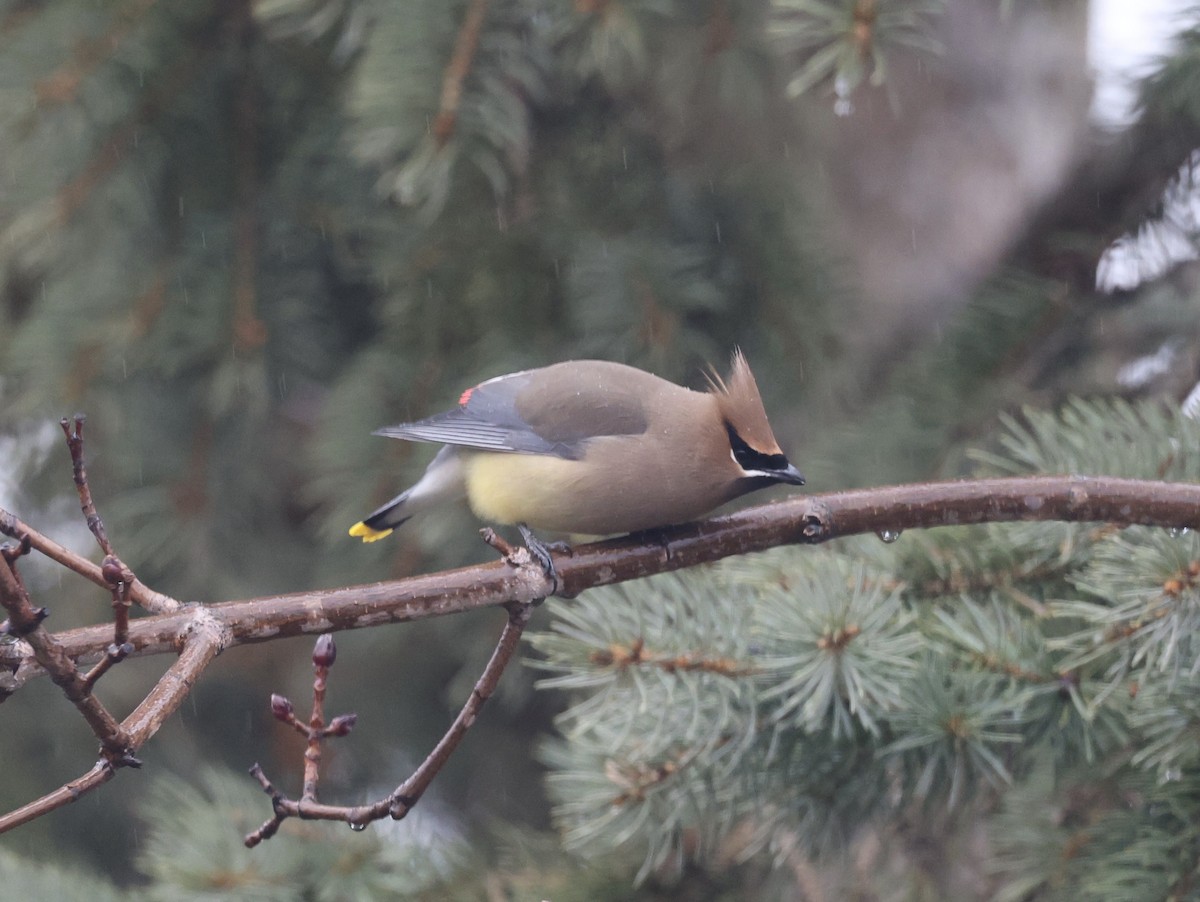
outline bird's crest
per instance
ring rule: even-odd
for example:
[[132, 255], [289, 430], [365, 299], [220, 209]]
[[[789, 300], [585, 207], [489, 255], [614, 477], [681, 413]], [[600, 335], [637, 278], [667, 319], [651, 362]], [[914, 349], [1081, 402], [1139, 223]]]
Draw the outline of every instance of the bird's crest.
[[716, 399], [721, 414], [728, 426], [733, 429], [742, 440], [756, 451], [766, 454], [778, 454], [780, 450], [769, 423], [754, 376], [742, 351], [735, 348], [728, 377], [723, 380], [715, 369], [711, 366], [707, 375], [711, 393]]

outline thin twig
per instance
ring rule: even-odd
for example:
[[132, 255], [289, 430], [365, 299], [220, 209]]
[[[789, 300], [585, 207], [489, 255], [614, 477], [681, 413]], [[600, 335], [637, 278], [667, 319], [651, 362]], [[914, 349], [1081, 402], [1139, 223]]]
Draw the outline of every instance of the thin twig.
[[[121, 731], [128, 739], [130, 755], [150, 739], [190, 693], [198, 677], [223, 647], [225, 635], [219, 624], [201, 616], [191, 631], [181, 655], [163, 675], [139, 705], [120, 725]], [[0, 834], [8, 831], [73, 802], [111, 779], [116, 772], [113, 762], [103, 757], [83, 776], [20, 808], [0, 816]]]
[[313, 651], [314, 676], [312, 708], [308, 724], [303, 724], [296, 718], [292, 703], [280, 695], [271, 695], [272, 714], [280, 721], [291, 726], [307, 738], [304, 760], [304, 781], [301, 799], [297, 802], [289, 800], [272, 785], [260, 765], [256, 762], [249, 770], [272, 800], [273, 816], [245, 838], [245, 845], [252, 847], [275, 834], [283, 820], [290, 816], [306, 816], [296, 813], [317, 808], [323, 810], [339, 810], [340, 806], [322, 806], [317, 800], [322, 744], [326, 738], [347, 736], [356, 724], [357, 714], [340, 715], [327, 725], [324, 720], [324, 701], [329, 673], [336, 659], [336, 647], [332, 635], [327, 633], [319, 637]]
[[317, 641], [313, 656], [314, 670], [313, 699], [309, 723], [308, 741], [304, 756], [305, 761], [302, 800], [315, 802], [317, 798], [322, 747], [322, 742], [325, 737], [324, 704], [328, 677], [336, 656], [336, 647], [331, 634], [323, 634]]
[[[49, 538], [4, 509], [0, 508], [0, 532], [18, 540], [29, 539], [33, 549], [64, 567], [103, 588], [110, 588], [100, 566]], [[181, 602], [165, 594], [152, 590], [135, 577], [128, 590], [129, 598], [150, 613], [168, 613], [179, 610], [182, 606]]]
[[114, 552], [102, 520], [96, 510], [87, 477], [84, 457], [83, 430], [86, 419], [82, 414], [76, 414], [71, 422], [66, 418], [60, 419], [60, 425], [65, 435], [73, 466], [73, 478], [80, 501], [81, 510], [89, 529], [93, 534], [105, 556], [113, 556]]
[[[305, 786], [304, 795], [299, 801], [288, 799], [275, 788], [257, 763], [249, 771], [272, 800], [273, 815], [256, 830], [245, 837], [245, 846], [253, 847], [274, 835], [285, 818], [292, 817], [311, 820], [333, 820], [346, 822], [356, 829], [362, 829], [368, 822], [386, 817], [401, 820], [416, 804], [453, 753], [477, 717], [481, 708], [494, 692], [501, 676], [519, 644], [520, 638], [529, 621], [533, 606], [532, 602], [514, 602], [507, 605], [509, 616], [492, 655], [464, 705], [442, 738], [414, 773], [390, 794], [374, 803], [358, 806], [341, 806], [318, 803], [315, 797], [316, 776], [312, 776], [313, 792], [309, 791], [309, 757], [306, 752]], [[314, 704], [313, 730], [318, 730]], [[334, 728], [332, 724], [324, 732]]]
[[[389, 795], [387, 813], [394, 819], [402, 819], [420, 799], [433, 779], [444, 765], [475, 721], [481, 708], [494, 692], [501, 676], [516, 650], [532, 613], [532, 603], [525, 602], [507, 604], [509, 617], [490, 659], [467, 700], [447, 732], [410, 778]], [[353, 818], [350, 823], [364, 823], [360, 818]]]
[[110, 644], [104, 656], [84, 677], [84, 684], [90, 692], [102, 676], [114, 665], [129, 655], [133, 646], [126, 642], [122, 645]]
[[103, 659], [85, 678], [84, 685], [87, 692], [114, 665], [124, 659], [132, 650], [127, 640], [129, 623], [130, 589], [135, 580], [134, 574], [116, 555], [104, 524], [96, 508], [86, 472], [83, 433], [85, 418], [82, 414], [76, 414], [71, 422], [64, 417], [60, 422], [72, 461], [74, 482], [86, 522], [104, 555], [100, 568], [101, 576], [112, 597], [113, 619], [113, 638]]
[[260, 764], [256, 762], [249, 771], [272, 801], [273, 815], [258, 828], [244, 838], [245, 847], [252, 848], [264, 841], [273, 837], [284, 820], [289, 816], [283, 809], [284, 804], [287, 800], [285, 796], [275, 788], [265, 774]]
[[8, 613], [10, 631], [29, 643], [36, 660], [81, 714], [100, 743], [105, 757], [116, 766], [137, 766], [129, 736], [91, 691], [86, 681], [79, 673], [75, 662], [42, 626], [46, 613], [44, 609], [34, 607], [16, 571], [15, 562], [3, 557], [0, 561], [0, 603]]
[[85, 794], [99, 787], [115, 776], [116, 771], [106, 759], [99, 759], [87, 773], [75, 780], [69, 782], [42, 797], [19, 808], [0, 816], [0, 834], [8, 831], [76, 801]]

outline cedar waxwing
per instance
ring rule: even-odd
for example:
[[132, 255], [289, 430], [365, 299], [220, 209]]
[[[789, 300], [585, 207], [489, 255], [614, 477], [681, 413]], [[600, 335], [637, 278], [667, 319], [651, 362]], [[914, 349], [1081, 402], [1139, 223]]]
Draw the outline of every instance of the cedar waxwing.
[[[734, 354], [729, 379], [712, 376], [708, 392], [694, 392], [636, 368], [612, 362], [581, 360], [495, 377], [463, 392], [457, 408], [417, 422], [379, 429], [375, 435], [444, 444], [418, 482], [348, 530], [368, 543], [383, 538], [420, 510], [465, 497], [475, 514], [483, 520], [570, 534], [607, 535], [638, 531], [692, 520], [739, 496], [775, 483], [804, 484], [802, 475], [781, 452], [771, 430], [753, 374], [740, 350]], [[527, 528], [520, 529], [539, 560], [548, 561], [543, 549], [533, 548]]]

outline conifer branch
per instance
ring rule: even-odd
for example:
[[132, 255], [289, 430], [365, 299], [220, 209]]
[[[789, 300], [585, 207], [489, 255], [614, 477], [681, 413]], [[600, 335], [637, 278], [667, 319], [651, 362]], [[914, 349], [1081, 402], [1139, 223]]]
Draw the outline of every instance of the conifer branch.
[[140, 22], [142, 18], [156, 4], [158, 0], [134, 0], [118, 11], [112, 24], [105, 33], [97, 37], [89, 36], [78, 41], [73, 49], [71, 59], [49, 75], [38, 80], [33, 87], [39, 106], [74, 102], [78, 97], [80, 86], [85, 78], [114, 56], [126, 38]]
[[696, 652], [670, 653], [661, 654], [648, 650], [640, 636], [628, 644], [612, 643], [607, 648], [592, 652], [589, 656], [589, 662], [595, 666], [623, 670], [633, 667], [653, 667], [668, 673], [685, 672], [700, 672], [717, 674], [731, 678], [754, 675], [761, 671], [756, 667], [747, 665], [728, 657], [710, 657]]
[[1036, 684], [1043, 684], [1055, 681], [1066, 683], [1072, 679], [1071, 674], [1051, 674], [1034, 671], [1024, 667], [1017, 663], [1004, 659], [993, 653], [968, 652], [967, 656], [982, 667], [990, 671], [1004, 675], [1021, 682]]
[[[609, 800], [609, 804], [615, 808], [643, 802], [650, 791], [680, 776], [687, 767], [700, 759], [706, 748], [685, 748], [675, 752], [657, 764], [652, 765], [637, 761], [622, 762], [612, 759], [606, 761], [604, 769], [605, 777], [620, 791]], [[718, 738], [713, 746], [718, 748], [728, 743], [731, 737], [726, 735]]]
[[236, 37], [239, 55], [233, 114], [235, 139], [233, 145], [235, 232], [233, 272], [233, 346], [239, 351], [258, 351], [268, 340], [267, 328], [257, 313], [257, 293], [259, 242], [258, 194], [259, 190], [258, 156], [259, 148], [258, 108], [252, 46], [256, 34], [250, 0], [239, 0], [235, 7]]
[[100, 184], [125, 160], [126, 156], [135, 145], [139, 128], [145, 123], [156, 118], [191, 81], [211, 47], [202, 44], [201, 49], [183, 58], [156, 80], [155, 85], [135, 111], [112, 130], [97, 151], [79, 173], [58, 191], [55, 201], [57, 218], [60, 224], [67, 224]]
[[1004, 588], [1013, 592], [1018, 585], [1037, 585], [1061, 573], [1064, 568], [1063, 564], [1043, 563], [1027, 569], [1015, 571], [1005, 569], [964, 574], [953, 572], [945, 576], [937, 576], [907, 585], [916, 595], [927, 597], [936, 597], [965, 593], [978, 593], [989, 589]]
[[455, 130], [463, 89], [463, 84], [469, 72], [477, 49], [489, 0], [472, 0], [458, 33], [452, 55], [444, 73], [439, 108], [431, 129], [438, 148], [443, 148], [449, 141]]

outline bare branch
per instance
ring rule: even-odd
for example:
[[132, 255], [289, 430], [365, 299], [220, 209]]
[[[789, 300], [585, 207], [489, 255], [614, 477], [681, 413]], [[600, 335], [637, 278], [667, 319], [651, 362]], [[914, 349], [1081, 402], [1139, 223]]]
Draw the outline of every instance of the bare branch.
[[[0, 668], [15, 671], [2, 689], [8, 694], [39, 670], [49, 673], [81, 711], [101, 739], [105, 756], [86, 775], [0, 819], [0, 832], [62, 806], [111, 778], [117, 766], [136, 764], [133, 755], [188, 695], [200, 673], [222, 648], [300, 634], [366, 627], [460, 612], [491, 605], [505, 605], [511, 615], [490, 662], [456, 720], [416, 773], [387, 797], [371, 805], [348, 808], [318, 803], [313, 780], [306, 780], [306, 796], [297, 802], [281, 797], [260, 772], [257, 779], [272, 796], [276, 816], [246, 840], [252, 844], [272, 834], [284, 817], [338, 819], [357, 827], [378, 816], [404, 817], [463, 737], [514, 652], [532, 605], [553, 587], [544, 570], [524, 549], [511, 549], [503, 561], [392, 582], [210, 605], [188, 605], [129, 623], [128, 642], [136, 654], [182, 652], [135, 712], [118, 725], [91, 693], [91, 682], [77, 672], [78, 662], [98, 660], [108, 652], [111, 630], [103, 625], [48, 635], [17, 576], [14, 562], [24, 551], [60, 548], [0, 510], [0, 529], [21, 539], [21, 546], [0, 556], [0, 601], [9, 613], [9, 629], [22, 641], [0, 645]], [[818, 544], [835, 538], [873, 532], [890, 536], [906, 529], [1024, 520], [1097, 521], [1120, 525], [1200, 528], [1200, 485], [1079, 476], [1048, 476], [918, 484], [794, 498], [699, 522], [583, 546], [555, 562], [562, 595], [570, 597], [590, 587], [616, 583], [787, 544]], [[110, 588], [116, 575], [99, 573]], [[65, 554], [79, 573], [78, 556]]]
[[86, 419], [82, 414], [76, 414], [71, 422], [66, 418], [60, 419], [60, 425], [65, 435], [73, 466], [73, 478], [80, 501], [80, 505], [89, 529], [95, 537], [103, 553], [108, 557], [114, 554], [103, 523], [95, 507], [87, 478], [83, 448], [83, 429]]
[[29, 643], [38, 664], [46, 671], [84, 718], [101, 745], [105, 757], [114, 765], [136, 765], [129, 736], [91, 691], [91, 687], [79, 673], [75, 662], [42, 626], [46, 613], [44, 609], [34, 607], [17, 573], [15, 562], [0, 556], [0, 603], [8, 613], [10, 631]]
[[[507, 604], [509, 618], [489, 661], [467, 700], [447, 732], [412, 776], [391, 793], [387, 800], [386, 813], [396, 820], [403, 818], [420, 799], [433, 779], [444, 765], [475, 721], [482, 706], [492, 695], [504, 670], [513, 656], [532, 613], [532, 602]], [[350, 823], [355, 824], [366, 823], [361, 817], [352, 816]]]
[[[69, 570], [105, 589], [111, 588], [100, 566], [57, 543], [4, 509], [0, 508], [0, 532], [18, 540], [29, 539], [32, 548]], [[183, 603], [162, 593], [152, 590], [134, 577], [128, 588], [128, 597], [146, 610], [155, 613], [166, 613], [179, 610]]]
[[327, 738], [348, 736], [357, 722], [357, 714], [341, 715], [335, 718], [327, 725], [324, 720], [324, 705], [328, 675], [336, 659], [336, 647], [332, 634], [326, 633], [317, 638], [312, 657], [314, 666], [313, 700], [309, 722], [305, 725], [296, 718], [292, 704], [285, 697], [275, 694], [271, 696], [272, 714], [279, 720], [295, 729], [307, 738], [304, 760], [304, 779], [301, 799], [297, 802], [288, 799], [273, 786], [257, 762], [249, 770], [272, 800], [273, 816], [245, 838], [246, 847], [252, 847], [273, 836], [284, 819], [291, 816], [308, 817], [303, 812], [313, 809], [343, 812], [343, 816], [323, 818], [344, 820], [348, 808], [321, 805], [317, 800], [322, 743]]
[[[578, 547], [556, 562], [563, 595], [569, 598], [590, 587], [617, 583], [787, 544], [815, 544], [852, 535], [988, 522], [1049, 521], [1105, 522], [1200, 529], [1200, 485], [1097, 477], [1040, 476], [913, 484], [802, 497], [746, 509], [704, 521]], [[269, 641], [283, 637], [399, 623], [543, 597], [551, 584], [537, 563], [517, 564], [512, 559], [394, 581], [207, 605], [201, 609], [228, 630], [230, 646]], [[129, 641], [138, 655], [175, 652], [201, 606], [188, 605], [173, 613], [141, 618], [130, 623]], [[68, 656], [81, 661], [98, 661], [110, 641], [111, 629], [93, 626], [54, 635]], [[24, 660], [19, 652], [0, 646], [0, 667], [14, 668]]]
[[[464, 705], [442, 738], [414, 773], [389, 795], [369, 805], [341, 806], [318, 803], [316, 799], [317, 772], [320, 739], [327, 735], [344, 735], [354, 723], [350, 720], [345, 730], [338, 730], [335, 725], [345, 718], [337, 718], [326, 728], [320, 716], [320, 706], [324, 696], [324, 676], [318, 663], [318, 685], [314, 684], [314, 707], [309, 733], [309, 747], [305, 754], [304, 790], [300, 801], [288, 799], [274, 787], [258, 764], [253, 765], [250, 772], [272, 800], [273, 815], [256, 830], [245, 837], [245, 846], [253, 847], [274, 835], [285, 818], [292, 817], [311, 820], [333, 820], [347, 822], [355, 829], [363, 829], [368, 822], [386, 817], [401, 820], [416, 804], [453, 753], [494, 691], [504, 670], [511, 660], [532, 612], [533, 602], [513, 602], [506, 605], [509, 616], [492, 655]], [[294, 721], [294, 713], [280, 705], [282, 719]]]
[[8, 831], [76, 801], [85, 794], [104, 784], [114, 776], [116, 771], [107, 760], [101, 759], [83, 776], [26, 805], [0, 816], [0, 834]]
[[140, 748], [180, 706], [190, 693], [198, 679], [210, 662], [227, 647], [229, 633], [221, 623], [201, 609], [196, 614], [185, 638], [183, 647], [179, 657], [157, 682], [145, 698], [122, 723], [135, 749]]
[[97, 582], [112, 593], [114, 613], [114, 628], [113, 649], [107, 656], [119, 661], [122, 656], [121, 651], [126, 642], [128, 623], [128, 610], [131, 598], [142, 595], [132, 591], [136, 578], [132, 571], [118, 558], [93, 500], [85, 465], [83, 430], [86, 419], [82, 414], [76, 414], [71, 422], [65, 417], [60, 422], [72, 461], [74, 482], [80, 501], [80, 506], [89, 529], [95, 537], [104, 557], [99, 569], [99, 578]]
[[[144, 700], [119, 726], [128, 741], [128, 757], [116, 764], [133, 764], [132, 754], [151, 738], [190, 693], [199, 676], [215, 656], [222, 650], [225, 633], [216, 622], [200, 617], [194, 626], [181, 655], [164, 674]], [[0, 834], [8, 831], [71, 803], [110, 780], [116, 773], [114, 762], [102, 757], [86, 774], [42, 797], [0, 817]]]

